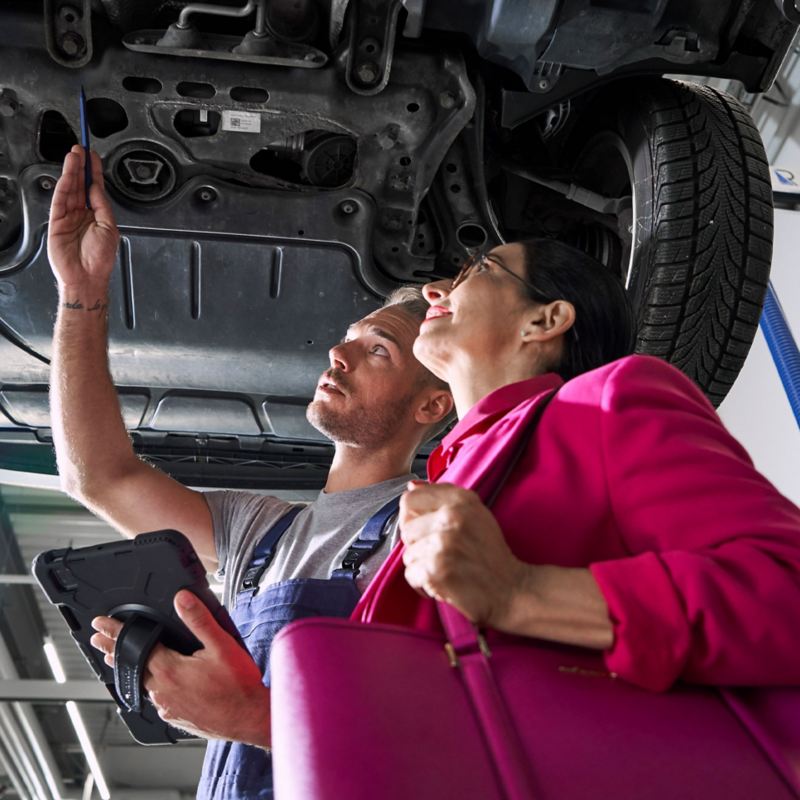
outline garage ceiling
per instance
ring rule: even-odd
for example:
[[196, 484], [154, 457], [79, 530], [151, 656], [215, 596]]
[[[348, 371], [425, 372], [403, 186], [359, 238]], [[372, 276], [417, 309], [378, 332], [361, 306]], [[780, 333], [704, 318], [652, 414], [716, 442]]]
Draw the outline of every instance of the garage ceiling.
[[[172, 799], [193, 797], [205, 747], [200, 741], [185, 742], [170, 748], [147, 748], [137, 745], [118, 719], [112, 702], [79, 703], [79, 708], [108, 784], [114, 788], [114, 799], [140, 797]], [[5, 485], [0, 488], [0, 535], [2, 539], [2, 573], [27, 577], [28, 566], [37, 553], [56, 547], [82, 547], [118, 538], [115, 531], [61, 493]], [[68, 680], [86, 680], [92, 678], [89, 668], [73, 642], [59, 613], [32, 585], [0, 583], [0, 597], [4, 624], [0, 625], [0, 668], [5, 644], [13, 668], [21, 679], [52, 679], [43, 651], [44, 636], [52, 638]], [[49, 703], [9, 704], [5, 720], [0, 716], [3, 762], [18, 765], [16, 783], [36, 784], [31, 776], [26, 777], [24, 750], [31, 750], [31, 741], [37, 739], [41, 750], [49, 755], [50, 768], [62, 798], [81, 798], [88, 771], [86, 761], [62, 702]], [[25, 714], [38, 722], [42, 734], [34, 738], [25, 735]], [[13, 796], [11, 774], [0, 779], [9, 788], [0, 797]], [[48, 775], [40, 769], [39, 783], [48, 783]]]
[[[0, 698], [7, 698], [10, 692], [27, 685], [11, 681], [47, 681], [49, 694], [58, 689], [42, 648], [47, 637], [55, 646], [68, 681], [81, 681], [100, 688], [71, 638], [59, 612], [43, 597], [28, 571], [35, 555], [50, 548], [87, 546], [120, 538], [113, 529], [59, 491], [0, 483]], [[86, 760], [62, 701], [0, 704], [0, 798], [20, 797], [52, 800], [52, 785], [63, 800], [82, 800], [89, 773]], [[112, 701], [77, 703], [114, 800], [177, 800], [194, 797], [205, 746], [197, 739], [168, 747], [144, 747], [136, 744], [117, 716]], [[281, 496], [294, 501], [313, 499], [313, 492], [282, 492]], [[26, 689], [28, 698], [42, 693], [40, 688]]]

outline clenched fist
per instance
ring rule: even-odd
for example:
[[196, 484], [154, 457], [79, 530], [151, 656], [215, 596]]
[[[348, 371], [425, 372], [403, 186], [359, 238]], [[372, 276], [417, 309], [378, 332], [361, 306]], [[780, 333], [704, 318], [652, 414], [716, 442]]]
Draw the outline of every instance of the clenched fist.
[[430, 485], [415, 482], [410, 484], [400, 503], [400, 529], [405, 548], [403, 556], [407, 581], [413, 587], [454, 606], [475, 624], [504, 629], [513, 600], [525, 580], [529, 567], [512, 554], [493, 515], [474, 492], [449, 484]]

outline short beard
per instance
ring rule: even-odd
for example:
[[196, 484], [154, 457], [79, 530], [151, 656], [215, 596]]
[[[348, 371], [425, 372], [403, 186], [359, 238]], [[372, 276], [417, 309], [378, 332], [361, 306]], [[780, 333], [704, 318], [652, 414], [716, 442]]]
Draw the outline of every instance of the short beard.
[[306, 409], [306, 418], [312, 426], [335, 443], [362, 448], [377, 449], [393, 438], [398, 428], [398, 423], [408, 412], [413, 396], [409, 394], [381, 407], [369, 409], [359, 405], [342, 412], [335, 411], [324, 401], [313, 400]]

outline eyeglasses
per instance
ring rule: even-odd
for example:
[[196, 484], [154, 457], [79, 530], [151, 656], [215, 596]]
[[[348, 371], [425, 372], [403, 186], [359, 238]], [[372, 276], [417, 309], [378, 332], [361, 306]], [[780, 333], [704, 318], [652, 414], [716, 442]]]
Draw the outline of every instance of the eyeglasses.
[[[456, 275], [452, 280], [450, 290], [451, 292], [467, 279], [473, 271], [481, 265], [485, 267], [486, 262], [490, 262], [522, 283], [528, 288], [534, 301], [545, 305], [553, 301], [546, 296], [530, 282], [524, 279], [486, 252], [477, 252], [467, 258]], [[578, 333], [576, 328], [573, 324], [568, 331], [574, 339], [578, 341]]]
[[526, 286], [531, 292], [536, 301], [545, 303], [548, 302], [537, 288], [532, 284], [518, 275], [499, 261], [486, 252], [480, 251], [468, 257], [462, 265], [459, 271], [453, 279], [451, 285], [451, 291], [466, 280], [475, 269], [482, 265], [486, 267], [486, 262], [490, 262], [515, 278]]

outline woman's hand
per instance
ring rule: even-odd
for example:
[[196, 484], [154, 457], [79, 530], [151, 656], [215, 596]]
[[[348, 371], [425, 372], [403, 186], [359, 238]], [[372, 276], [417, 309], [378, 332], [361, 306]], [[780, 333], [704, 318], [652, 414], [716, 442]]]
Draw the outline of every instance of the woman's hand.
[[509, 633], [597, 649], [608, 649], [613, 643], [613, 630], [604, 598], [589, 569], [527, 564], [517, 559], [511, 552], [493, 515], [475, 493], [450, 484], [431, 485], [413, 482], [400, 501], [401, 537], [406, 546], [403, 556], [406, 567], [405, 576], [411, 586], [435, 598], [450, 603], [474, 623]]
[[92, 174], [93, 181], [90, 190], [91, 209], [86, 208], [84, 182], [84, 149], [76, 144], [65, 157], [62, 174], [56, 185], [51, 206], [48, 234], [48, 255], [54, 273], [61, 287], [80, 287], [88, 285], [103, 288], [107, 286], [113, 268], [120, 237], [109, 201], [105, 193], [101, 162], [97, 153], [91, 152]]
[[399, 520], [402, 539], [406, 547], [403, 555], [406, 579], [412, 587], [451, 604], [476, 624], [505, 629], [515, 596], [524, 584], [530, 567], [517, 559], [511, 552], [493, 515], [474, 492], [449, 484], [430, 485], [413, 481], [401, 499]]

